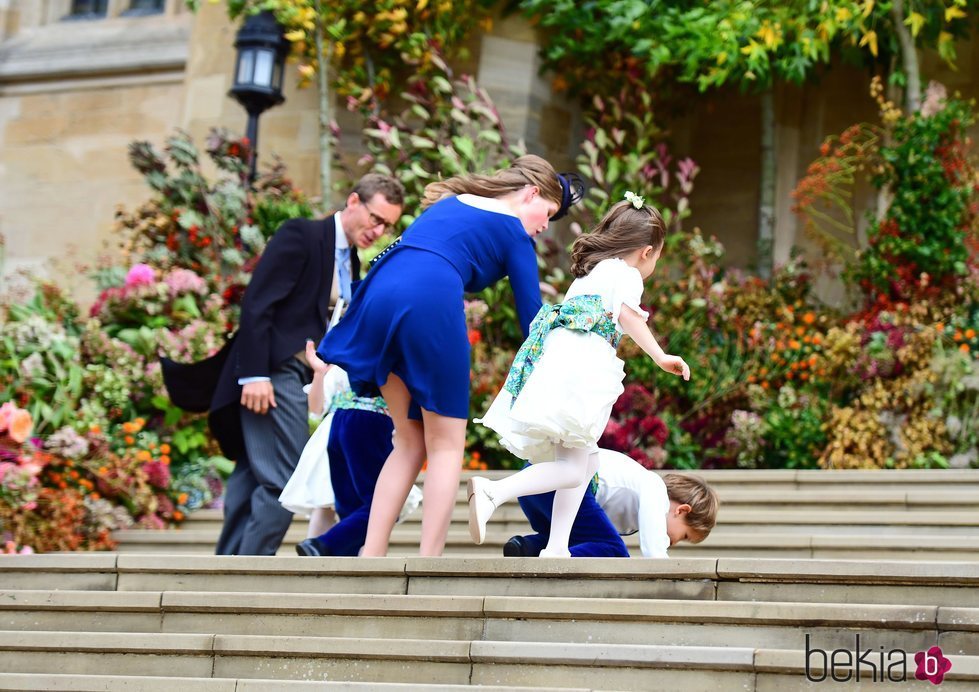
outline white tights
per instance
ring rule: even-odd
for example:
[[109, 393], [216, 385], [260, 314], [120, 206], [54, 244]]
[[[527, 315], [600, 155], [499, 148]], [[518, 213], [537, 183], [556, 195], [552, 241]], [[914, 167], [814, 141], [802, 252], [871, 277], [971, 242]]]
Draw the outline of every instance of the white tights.
[[486, 489], [497, 507], [518, 497], [555, 491], [549, 541], [540, 556], [565, 557], [569, 555], [569, 544], [570, 533], [584, 494], [598, 468], [598, 453], [589, 454], [586, 449], [559, 447], [555, 461], [533, 464], [508, 477], [488, 483]]

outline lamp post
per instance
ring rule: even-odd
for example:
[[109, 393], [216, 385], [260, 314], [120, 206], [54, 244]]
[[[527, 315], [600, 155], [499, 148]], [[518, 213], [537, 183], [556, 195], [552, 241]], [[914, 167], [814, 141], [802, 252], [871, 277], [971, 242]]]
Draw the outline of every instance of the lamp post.
[[252, 183], [256, 177], [257, 159], [258, 118], [266, 110], [283, 102], [282, 85], [285, 59], [289, 49], [289, 42], [285, 39], [283, 29], [269, 10], [248, 17], [236, 35], [237, 59], [233, 85], [229, 92], [244, 108], [249, 115], [246, 134], [252, 149], [249, 179]]

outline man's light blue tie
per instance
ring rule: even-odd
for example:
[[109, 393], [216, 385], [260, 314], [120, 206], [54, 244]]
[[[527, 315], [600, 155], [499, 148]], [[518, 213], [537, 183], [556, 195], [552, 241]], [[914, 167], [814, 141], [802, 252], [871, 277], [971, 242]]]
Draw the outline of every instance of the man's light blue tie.
[[336, 253], [336, 259], [339, 282], [339, 295], [348, 305], [350, 301], [351, 285], [350, 247], [338, 249]]

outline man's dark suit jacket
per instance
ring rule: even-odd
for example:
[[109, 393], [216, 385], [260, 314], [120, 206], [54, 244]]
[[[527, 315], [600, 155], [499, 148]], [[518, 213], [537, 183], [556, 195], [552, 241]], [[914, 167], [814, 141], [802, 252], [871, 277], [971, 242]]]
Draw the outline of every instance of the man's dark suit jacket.
[[[237, 382], [240, 377], [269, 376], [273, 370], [304, 349], [307, 337], [319, 341], [326, 329], [335, 263], [336, 227], [334, 215], [321, 220], [293, 219], [285, 222], [270, 240], [256, 267], [243, 297], [239, 330], [216, 355], [197, 363], [180, 364], [165, 358], [161, 359], [164, 381], [174, 404], [190, 411], [209, 411], [209, 425], [226, 458], [239, 459], [244, 449], [240, 424], [239, 405], [242, 387]], [[361, 267], [355, 248], [351, 247], [352, 277], [357, 279]]]

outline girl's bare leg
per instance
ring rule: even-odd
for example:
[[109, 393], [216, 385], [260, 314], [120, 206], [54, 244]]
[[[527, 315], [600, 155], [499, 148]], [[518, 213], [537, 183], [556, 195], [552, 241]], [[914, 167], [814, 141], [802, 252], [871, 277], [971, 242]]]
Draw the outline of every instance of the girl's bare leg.
[[337, 515], [332, 507], [314, 508], [310, 516], [308, 527], [307, 538], [312, 538], [320, 536], [331, 528], [337, 523], [338, 519]]
[[393, 449], [379, 474], [370, 513], [365, 543], [360, 555], [365, 556], [386, 556], [391, 533], [412, 484], [417, 477], [425, 457], [425, 438], [422, 424], [408, 419], [408, 413], [411, 397], [403, 381], [393, 373], [380, 391], [388, 407], [395, 429]]
[[421, 556], [437, 556], [442, 554], [458, 489], [465, 445], [466, 419], [454, 418], [423, 410], [425, 445], [427, 452], [427, 471], [424, 486], [422, 529], [420, 552]]

